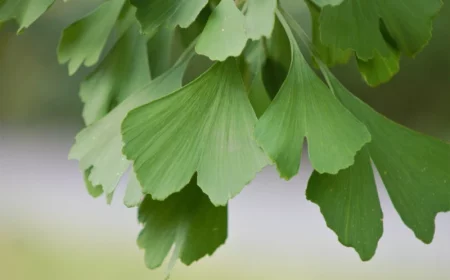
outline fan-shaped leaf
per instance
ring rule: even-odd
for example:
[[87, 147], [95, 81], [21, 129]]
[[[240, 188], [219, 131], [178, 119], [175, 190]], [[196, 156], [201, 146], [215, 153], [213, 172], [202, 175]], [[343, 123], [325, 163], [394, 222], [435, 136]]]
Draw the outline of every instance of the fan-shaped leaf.
[[344, 105], [367, 126], [372, 136], [372, 141], [368, 146], [369, 153], [379, 172], [392, 201], [397, 211], [406, 225], [411, 228], [417, 237], [427, 244], [432, 241], [435, 229], [434, 219], [439, 212], [450, 211], [450, 145], [434, 138], [412, 131], [393, 122], [378, 113], [347, 91], [331, 73], [323, 68], [331, 88]]
[[247, 0], [248, 6], [246, 16], [246, 30], [248, 38], [254, 40], [258, 40], [263, 37], [270, 38], [274, 27], [275, 19], [275, 13], [277, 6], [277, 0]]
[[389, 34], [394, 40], [398, 49], [405, 54], [409, 56], [413, 56], [419, 52], [428, 42], [431, 37], [432, 24], [432, 20], [438, 13], [442, 5], [442, 0], [431, 0], [427, 1], [419, 0], [375, 0], [371, 1], [349, 0], [344, 0], [340, 5], [323, 7], [321, 17], [321, 37], [324, 44], [334, 46], [343, 50], [352, 49], [356, 51], [358, 57], [363, 60], [367, 60], [374, 57], [377, 51], [383, 57], [389, 56], [390, 52], [389, 46], [382, 34], [380, 27], [380, 20], [384, 23]]
[[139, 208], [139, 221], [145, 226], [139, 235], [138, 242], [139, 247], [145, 249], [145, 262], [147, 266], [152, 269], [160, 266], [173, 246], [175, 247], [171, 259], [171, 266], [178, 257], [184, 263], [188, 265], [207, 255], [213, 254], [219, 246], [225, 242], [227, 235], [227, 207], [215, 207], [196, 185], [195, 178], [179, 193], [173, 194], [164, 201], [157, 201], [147, 196]]
[[80, 92], [81, 99], [85, 103], [83, 115], [86, 125], [90, 124], [106, 115], [109, 111], [124, 100], [131, 94], [150, 82], [150, 71], [147, 59], [147, 41], [145, 37], [139, 34], [138, 28], [131, 27], [117, 43], [101, 64], [97, 68], [81, 85]]
[[132, 5], [136, 6], [137, 10], [136, 15], [141, 24], [143, 32], [151, 36], [157, 32], [160, 27], [163, 27], [169, 29], [174, 29], [177, 25], [183, 28], [187, 28], [194, 21], [201, 11], [207, 4], [209, 0], [134, 0], [130, 0]]
[[257, 119], [248, 99], [235, 59], [230, 59], [222, 63], [217, 63], [204, 74], [188, 85], [166, 97], [138, 108], [129, 113], [122, 125], [122, 132], [125, 145], [123, 151], [132, 162], [134, 169], [145, 193], [151, 194], [154, 199], [163, 200], [173, 193], [181, 190], [190, 180], [194, 173], [198, 172], [198, 184], [215, 205], [225, 205], [228, 200], [240, 192], [246, 184], [250, 182], [258, 171], [269, 163], [266, 157], [257, 145], [252, 136], [253, 128]]
[[65, 29], [61, 38], [58, 48], [58, 59], [61, 64], [69, 62], [68, 66], [70, 75], [74, 74], [83, 63], [86, 66], [92, 66], [98, 61], [102, 51], [123, 7], [125, 0], [109, 0], [102, 4], [90, 14], [74, 23]]
[[341, 169], [348, 167], [353, 164], [356, 153], [361, 149], [363, 145], [370, 141], [370, 135], [365, 127], [348, 110], [343, 107], [326, 86], [315, 74], [304, 59], [286, 22], [280, 17], [291, 43], [291, 64], [288, 75], [275, 98], [256, 126], [255, 133], [256, 138], [266, 152], [276, 163], [281, 176], [289, 179], [298, 173], [304, 138], [308, 138], [309, 155], [313, 168], [321, 173], [336, 173]]
[[229, 57], [236, 57], [240, 55], [244, 49], [248, 38], [246, 32], [246, 21], [245, 17], [237, 7], [233, 0], [222, 0], [214, 10], [210, 16], [206, 25], [198, 40], [196, 47], [196, 53], [207, 56], [212, 60], [224, 61]]
[[308, 199], [320, 206], [321, 211], [324, 216], [328, 226], [337, 234], [341, 243], [346, 246], [353, 247], [359, 254], [362, 260], [368, 260], [372, 258], [375, 253], [378, 242], [382, 235], [383, 231], [382, 213], [370, 160], [366, 147], [355, 157], [355, 164], [347, 169], [341, 171], [335, 175], [314, 173], [309, 180], [306, 194]]
[[53, 4], [54, 0], [0, 0], [0, 23], [8, 20], [15, 19], [19, 25], [19, 32], [23, 29], [28, 27], [35, 21]]
[[122, 121], [130, 110], [137, 107], [168, 94], [181, 87], [181, 82], [185, 68], [192, 55], [187, 55], [175, 66], [163, 75], [154, 80], [141, 90], [133, 94], [120, 104], [104, 117], [84, 129], [77, 135], [75, 144], [70, 151], [69, 158], [80, 160], [80, 166], [83, 171], [92, 167], [89, 179], [94, 185], [101, 185], [106, 193], [112, 193], [115, 189], [120, 179], [131, 164], [122, 154], [122, 138], [120, 132], [120, 128]]

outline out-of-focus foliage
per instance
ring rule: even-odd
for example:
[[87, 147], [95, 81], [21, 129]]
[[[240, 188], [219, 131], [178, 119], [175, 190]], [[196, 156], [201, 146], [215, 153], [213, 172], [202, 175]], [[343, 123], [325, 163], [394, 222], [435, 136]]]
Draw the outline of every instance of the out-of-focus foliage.
[[[216, 250], [226, 239], [226, 206], [264, 166], [275, 163], [282, 178], [290, 179], [298, 173], [304, 139], [308, 141], [309, 158], [315, 171], [308, 185], [307, 197], [319, 205], [330, 228], [334, 230], [344, 245], [354, 247], [364, 261], [373, 256], [382, 233], [382, 215], [370, 165], [371, 159], [380, 173], [393, 203], [404, 222], [423, 242], [430, 243], [434, 233], [434, 220], [437, 213], [450, 210], [450, 144], [407, 129], [389, 120], [345, 89], [326, 67], [348, 62], [353, 55], [364, 82], [373, 87], [390, 80], [400, 71], [402, 56], [415, 57], [430, 41], [433, 20], [441, 9], [441, 0], [398, 2], [379, 0], [361, 4], [355, 0], [307, 0], [308, 7], [273, 1], [195, 0], [145, 1], [108, 0], [94, 5], [65, 29], [59, 42], [57, 61], [68, 64], [69, 74], [74, 74], [83, 66], [96, 66], [81, 85], [80, 93], [84, 106], [83, 116], [86, 126], [78, 135], [69, 157], [79, 160], [88, 191], [95, 198], [105, 193], [107, 201], [111, 200], [120, 179], [131, 165], [128, 188], [124, 200], [128, 207], [138, 206], [144, 229], [139, 243], [146, 251], [147, 265], [151, 268], [159, 266], [174, 243], [174, 261], [178, 258], [188, 264]], [[53, 1], [4, 1], [0, 2], [0, 21], [15, 20], [21, 29], [27, 27], [49, 8]], [[194, 52], [209, 59], [208, 69], [188, 83], [181, 82]], [[309, 11], [311, 22], [298, 24], [292, 16], [297, 11]], [[327, 83], [309, 65], [303, 54], [312, 54], [313, 64], [320, 66]], [[173, 66], [171, 42], [174, 37], [182, 55]], [[442, 48], [442, 55], [448, 71], [448, 49]], [[302, 26], [311, 27], [312, 39], [307, 38]], [[301, 39], [306, 48], [300, 48], [297, 39]], [[437, 86], [427, 80], [426, 87]], [[448, 72], [441, 77], [448, 82]], [[397, 99], [404, 104], [407, 97]]]

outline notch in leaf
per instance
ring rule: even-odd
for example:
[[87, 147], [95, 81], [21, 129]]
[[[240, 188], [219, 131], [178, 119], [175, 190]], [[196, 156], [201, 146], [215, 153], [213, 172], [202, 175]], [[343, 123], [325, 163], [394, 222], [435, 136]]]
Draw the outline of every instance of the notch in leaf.
[[21, 32], [23, 29], [27, 28], [43, 14], [53, 4], [54, 0], [25, 1], [11, 0], [2, 0], [0, 3], [0, 23], [13, 19], [15, 19], [19, 26], [18, 32]]
[[[132, 94], [105, 116], [83, 129], [76, 137], [76, 142], [70, 151], [69, 158], [79, 160], [79, 165], [82, 170], [90, 170], [88, 178], [93, 185], [101, 185], [106, 194], [113, 193], [120, 179], [130, 166], [130, 162], [126, 160], [122, 152], [123, 145], [120, 130], [121, 123], [129, 111], [137, 107], [169, 94], [181, 87], [183, 75], [188, 63], [193, 55], [193, 47], [190, 47], [174, 66], [165, 73], [149, 83], [148, 85]], [[132, 176], [129, 183], [130, 193], [135, 194], [136, 183]], [[128, 206], [131, 202], [126, 202]], [[132, 196], [131, 200], [135, 201]]]
[[106, 44], [108, 38], [114, 27], [123, 7], [128, 10], [128, 4], [123, 0], [111, 0], [103, 3], [98, 8], [88, 15], [72, 24], [64, 30], [58, 46], [58, 61], [62, 64], [68, 62], [69, 74], [71, 75], [75, 73], [84, 62], [84, 66], [91, 66], [98, 62], [102, 51]]
[[354, 50], [359, 58], [365, 61], [374, 57], [377, 51], [382, 57], [387, 57], [391, 54], [389, 44], [383, 36], [380, 26], [380, 20], [384, 23], [387, 31], [395, 42], [398, 49], [405, 54], [409, 56], [415, 56], [427, 44], [431, 37], [432, 25], [433, 18], [437, 15], [441, 8], [442, 4], [442, 0], [431, 0], [427, 1], [419, 0], [375, 0], [371, 1], [349, 0], [344, 0], [341, 4], [333, 6], [331, 5], [325, 5], [322, 9], [320, 20], [321, 38], [324, 44], [331, 45], [343, 50], [350, 49]]
[[138, 108], [130, 112], [122, 124], [122, 134], [125, 145], [123, 151], [128, 158], [133, 161], [133, 166], [144, 192], [151, 195], [154, 199], [163, 200], [173, 193], [181, 190], [190, 180], [194, 173], [198, 172], [198, 184], [215, 205], [224, 205], [233, 197], [240, 192], [269, 161], [253, 139], [253, 129], [257, 119], [249, 101], [236, 61], [232, 58], [222, 63], [217, 63], [196, 80], [170, 95]]
[[204, 7], [208, 4], [208, 0], [151, 0], [153, 1], [145, 0], [130, 0], [131, 4], [137, 8], [136, 16], [140, 23], [142, 32], [150, 36], [154, 35], [160, 28], [173, 29], [178, 26], [185, 28], [191, 25]]
[[[431, 243], [435, 230], [435, 218], [438, 212], [445, 212], [450, 210], [450, 145], [437, 139], [416, 132], [397, 124], [381, 115], [350, 93], [325, 67], [321, 67], [330, 87], [342, 103], [367, 126], [372, 136], [372, 142], [367, 145], [361, 159], [356, 161], [355, 165], [332, 176], [326, 175], [314, 174], [309, 182], [307, 194], [309, 198], [320, 205], [328, 225], [337, 233], [341, 242], [345, 245], [354, 247], [360, 254], [361, 258], [365, 260], [369, 259], [373, 256], [381, 231], [381, 225], [377, 219], [382, 217], [378, 209], [378, 196], [374, 193], [373, 176], [370, 171], [370, 158], [377, 168], [394, 206], [404, 223], [413, 231], [417, 238], [426, 243]], [[338, 201], [338, 197], [331, 197], [330, 189], [347, 198]], [[344, 207], [360, 211], [345, 212]], [[362, 186], [366, 188], [363, 192]], [[349, 178], [350, 173], [353, 177]]]
[[291, 63], [287, 77], [273, 101], [267, 110], [257, 123], [255, 131], [255, 136], [258, 142], [266, 152], [276, 163], [281, 176], [289, 179], [298, 173], [304, 138], [308, 138], [308, 148], [310, 160], [314, 169], [321, 173], [334, 173], [353, 164], [355, 155], [364, 145], [370, 141], [370, 135], [365, 126], [348, 111], [317, 76], [304, 59], [289, 27], [280, 14], [279, 19], [284, 27], [290, 41], [291, 53]]
[[163, 201], [158, 201], [153, 199], [148, 194], [140, 206], [138, 215], [139, 221], [144, 227], [138, 238], [138, 246], [145, 250], [145, 262], [148, 268], [152, 269], [157, 268], [162, 264], [172, 247], [174, 247], [169, 266], [169, 273], [178, 258], [185, 264], [189, 265], [194, 262], [207, 255], [212, 255], [218, 247], [225, 243], [227, 236], [227, 206], [215, 207], [196, 184], [195, 175], [190, 183], [179, 193], [175, 193]]

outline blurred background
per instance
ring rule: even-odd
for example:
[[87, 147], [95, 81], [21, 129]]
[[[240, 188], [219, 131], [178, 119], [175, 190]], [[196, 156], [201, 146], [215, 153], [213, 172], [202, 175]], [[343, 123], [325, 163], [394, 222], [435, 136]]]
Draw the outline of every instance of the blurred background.
[[[58, 1], [47, 14], [22, 34], [16, 36], [14, 23], [6, 23], [0, 31], [0, 279], [10, 280], [163, 279], [166, 270], [149, 271], [145, 268], [142, 254], [134, 243], [139, 230], [135, 209], [126, 209], [119, 198], [109, 207], [102, 199], [94, 200], [86, 192], [76, 162], [67, 160], [67, 155], [76, 134], [82, 127], [81, 104], [78, 94], [79, 83], [91, 69], [84, 69], [69, 78], [66, 66], [57, 65], [56, 48], [61, 30], [96, 5], [100, 1], [80, 0], [66, 3]], [[188, 268], [178, 263], [170, 279], [331, 279], [336, 280], [369, 279], [450, 279], [450, 214], [438, 214], [435, 241], [430, 245], [423, 245], [401, 221], [388, 198], [380, 180], [378, 180], [384, 215], [385, 231], [374, 260], [362, 263], [354, 251], [339, 244], [333, 232], [327, 228], [318, 207], [305, 199], [304, 192], [311, 169], [306, 159], [299, 175], [289, 182], [279, 179], [273, 167], [265, 169], [230, 205], [228, 242], [211, 258], [206, 258]], [[366, 86], [357, 72], [354, 62], [335, 70], [345, 85], [380, 112], [402, 124], [445, 140], [450, 140], [450, 40], [450, 0], [444, 9], [435, 22], [433, 38], [429, 46], [415, 59], [403, 58], [401, 71], [390, 83], [376, 88]], [[309, 28], [308, 13], [301, 1], [283, 1], [305, 28]]]

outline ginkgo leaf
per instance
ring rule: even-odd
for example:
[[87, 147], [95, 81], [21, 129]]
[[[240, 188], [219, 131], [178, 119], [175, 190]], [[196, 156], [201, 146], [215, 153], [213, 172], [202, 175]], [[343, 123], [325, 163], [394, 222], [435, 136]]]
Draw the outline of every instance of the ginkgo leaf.
[[88, 178], [89, 178], [91, 170], [91, 168], [84, 170], [83, 174], [83, 178], [85, 183], [86, 188], [88, 192], [92, 197], [96, 198], [102, 195], [103, 193], [103, 188], [100, 186], [95, 186], [90, 182]]
[[123, 156], [121, 151], [123, 146], [120, 128], [122, 121], [130, 110], [168, 94], [181, 87], [183, 74], [192, 55], [192, 48], [190, 48], [190, 52], [184, 55], [174, 67], [163, 75], [152, 81], [145, 87], [141, 90], [132, 94], [104, 117], [85, 128], [77, 135], [75, 144], [70, 151], [69, 158], [79, 160], [81, 170], [92, 168], [89, 179], [94, 185], [101, 185], [106, 193], [112, 193], [115, 189], [120, 179], [130, 165], [130, 162]]
[[109, 0], [100, 5], [97, 9], [85, 17], [75, 22], [65, 29], [58, 45], [58, 61], [62, 64], [68, 62], [69, 74], [73, 75], [84, 62], [84, 66], [91, 66], [98, 62], [100, 55], [117, 20], [124, 4], [125, 0]]
[[287, 77], [273, 101], [265, 113], [256, 124], [255, 135], [258, 142], [266, 152], [276, 163], [281, 176], [288, 179], [292, 177], [298, 173], [304, 138], [308, 138], [308, 150], [311, 163], [315, 170], [321, 173], [334, 173], [353, 164], [355, 155], [370, 139], [370, 135], [364, 125], [360, 122], [346, 109], [339, 102], [327, 87], [317, 76], [304, 59], [296, 42], [286, 22], [280, 16], [280, 21], [284, 26], [291, 43], [291, 65]]
[[245, 73], [244, 77], [244, 82], [246, 82], [248, 92], [248, 97], [258, 119], [265, 111], [271, 103], [271, 98], [267, 92], [263, 81], [261, 68], [262, 68], [267, 58], [265, 52], [264, 47], [261, 41], [253, 41], [248, 45], [244, 51], [244, 61], [245, 67], [242, 71]]
[[253, 128], [257, 119], [249, 101], [236, 61], [231, 59], [221, 63], [217, 63], [201, 76], [177, 92], [131, 111], [122, 123], [122, 134], [125, 145], [123, 151], [127, 158], [133, 161], [133, 166], [144, 192], [151, 195], [154, 199], [163, 200], [173, 193], [181, 190], [190, 180], [194, 173], [198, 172], [198, 184], [215, 205], [224, 205], [233, 197], [240, 192], [269, 161], [253, 139]]
[[159, 201], [152, 199], [148, 194], [139, 208], [139, 220], [144, 227], [138, 238], [138, 244], [140, 248], [145, 249], [145, 262], [147, 266], [152, 269], [159, 267], [162, 263], [173, 246], [174, 248], [171, 259], [171, 265], [173, 265], [175, 260], [180, 259], [184, 264], [188, 265], [207, 255], [212, 255], [218, 247], [225, 243], [227, 236], [227, 207], [215, 207], [195, 183], [195, 177], [180, 193], [175, 193], [163, 201]]
[[215, 61], [223, 61], [230, 57], [236, 57], [240, 55], [244, 49], [248, 40], [246, 32], [246, 19], [243, 13], [238, 9], [233, 0], [222, 0], [214, 10], [210, 16], [206, 25], [198, 40], [196, 47], [196, 52], [199, 54], [204, 55]]
[[277, 0], [247, 0], [246, 26], [246, 30], [248, 38], [254, 40], [258, 40], [264, 37], [268, 38], [271, 36], [275, 21], [275, 13], [277, 6]]
[[129, 178], [124, 198], [124, 205], [130, 208], [135, 207], [137, 207], [142, 201], [144, 197], [140, 184], [136, 177], [135, 172], [131, 171], [129, 174]]
[[367, 60], [374, 57], [377, 51], [382, 56], [388, 56], [390, 52], [388, 44], [383, 36], [380, 27], [380, 22], [384, 23], [389, 34], [394, 40], [398, 49], [405, 54], [409, 56], [413, 56], [419, 52], [428, 42], [431, 37], [432, 24], [432, 20], [438, 13], [442, 5], [442, 0], [431, 0], [427, 1], [419, 0], [375, 0], [371, 1], [349, 0], [345, 0], [339, 5], [334, 6], [328, 5], [323, 7], [320, 21], [321, 35], [323, 43], [343, 50], [352, 49], [356, 51], [358, 57], [363, 60]]
[[[315, 4], [311, 3], [311, 0], [306, 1], [311, 15], [312, 33], [312, 42], [314, 46], [315, 50], [321, 61], [331, 67], [339, 64], [343, 64], [347, 63], [352, 56], [353, 52], [352, 50], [342, 50], [337, 48], [333, 45], [324, 45], [321, 40], [320, 25], [320, 9]], [[320, 0], [315, 0], [316, 2]]]
[[151, 72], [152, 79], [158, 77], [164, 73], [170, 68], [172, 60], [171, 59], [173, 38], [174, 36], [174, 29], [160, 28], [158, 32], [148, 41], [147, 48], [148, 56]]
[[23, 29], [28, 27], [35, 21], [53, 4], [54, 0], [0, 0], [0, 23], [8, 20], [15, 19], [19, 26], [19, 32]]
[[136, 6], [137, 10], [136, 16], [141, 24], [142, 32], [151, 35], [155, 34], [161, 26], [168, 29], [174, 29], [177, 25], [183, 28], [187, 28], [196, 18], [204, 7], [208, 4], [208, 0], [153, 0], [151, 1], [147, 0], [130, 0], [132, 5]]
[[359, 71], [368, 85], [373, 86], [377, 86], [383, 83], [388, 82], [391, 78], [397, 74], [400, 68], [399, 62], [400, 58], [400, 53], [396, 50], [390, 46], [391, 52], [386, 56], [381, 56], [377, 51], [374, 56], [374, 57], [366, 61], [359, 59], [357, 59]]
[[81, 84], [80, 91], [80, 95], [84, 104], [83, 116], [87, 126], [106, 115], [109, 111], [124, 100], [131, 94], [150, 82], [150, 71], [147, 59], [147, 39], [139, 33], [137, 26], [130, 28], [116, 44], [106, 57], [93, 73], [89, 75], [85, 81]]
[[338, 236], [339, 240], [343, 245], [355, 248], [362, 260], [366, 261], [370, 259], [374, 256], [378, 242], [382, 235], [383, 231], [383, 217], [372, 168], [367, 148], [363, 148], [355, 158], [355, 164], [347, 169], [341, 171], [336, 175], [313, 173], [309, 180], [306, 194], [308, 199], [319, 205], [329, 228], [333, 230]]
[[359, 119], [366, 124], [372, 136], [372, 142], [367, 146], [370, 156], [378, 170], [394, 206], [405, 224], [415, 233], [416, 237], [426, 243], [431, 243], [435, 230], [435, 218], [437, 213], [450, 211], [450, 145], [435, 138], [418, 133], [391, 121], [375, 111], [345, 89], [335, 77], [326, 69], [322, 68], [331, 88], [345, 106]]

